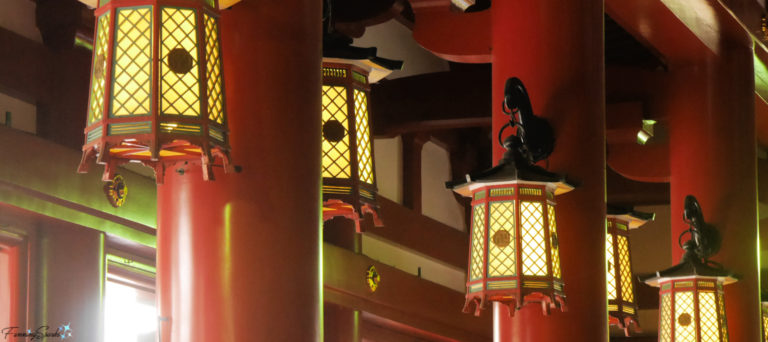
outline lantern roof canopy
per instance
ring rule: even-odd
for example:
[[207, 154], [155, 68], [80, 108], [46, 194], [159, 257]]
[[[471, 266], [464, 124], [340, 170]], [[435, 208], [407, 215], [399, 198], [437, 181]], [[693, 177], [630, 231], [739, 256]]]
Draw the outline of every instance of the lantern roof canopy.
[[607, 210], [607, 216], [629, 222], [629, 228], [634, 229], [638, 228], [643, 225], [649, 221], [655, 220], [655, 213], [650, 213], [637, 211], [630, 209], [608, 205]]
[[722, 268], [718, 268], [710, 266], [696, 259], [688, 259], [684, 256], [683, 261], [679, 264], [664, 270], [658, 271], [654, 274], [639, 276], [639, 280], [647, 284], [655, 287], [659, 287], [660, 283], [674, 279], [693, 278], [704, 278], [715, 279], [721, 282], [725, 285], [735, 283], [739, 277], [731, 272]]
[[515, 162], [509, 150], [498, 165], [484, 171], [473, 174], [467, 174], [465, 180], [453, 181], [446, 182], [446, 187], [465, 197], [471, 197], [474, 190], [484, 186], [523, 183], [545, 183], [555, 187], [554, 191], [555, 195], [563, 194], [572, 190], [576, 187], [568, 181], [565, 176], [550, 172], [534, 164], [530, 164], [520, 161]]
[[331, 33], [325, 32], [323, 39], [323, 62], [353, 64], [369, 72], [368, 78], [370, 83], [375, 83], [382, 79], [395, 70], [401, 70], [403, 66], [403, 61], [384, 58], [377, 56], [377, 47], [357, 47], [351, 45], [352, 41], [351, 39], [335, 32]]

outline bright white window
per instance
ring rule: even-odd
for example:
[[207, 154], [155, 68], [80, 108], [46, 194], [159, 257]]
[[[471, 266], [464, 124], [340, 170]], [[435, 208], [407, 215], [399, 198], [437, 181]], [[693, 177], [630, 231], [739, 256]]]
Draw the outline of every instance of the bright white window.
[[156, 342], [158, 323], [154, 292], [139, 286], [134, 286], [129, 282], [122, 281], [119, 277], [110, 275], [106, 282], [104, 315], [105, 313], [104, 341], [115, 342]]

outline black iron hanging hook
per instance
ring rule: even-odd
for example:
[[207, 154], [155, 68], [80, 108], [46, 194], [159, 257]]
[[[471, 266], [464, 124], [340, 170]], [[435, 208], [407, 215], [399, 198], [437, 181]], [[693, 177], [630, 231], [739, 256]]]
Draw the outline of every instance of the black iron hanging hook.
[[[508, 79], [505, 84], [504, 99], [502, 103], [502, 111], [509, 116], [509, 122], [502, 126], [498, 134], [498, 143], [506, 149], [513, 151], [532, 164], [549, 157], [554, 149], [554, 133], [547, 120], [534, 115], [531, 103], [526, 89], [520, 79], [514, 77]], [[517, 127], [517, 133], [502, 141], [503, 131], [509, 127]]]

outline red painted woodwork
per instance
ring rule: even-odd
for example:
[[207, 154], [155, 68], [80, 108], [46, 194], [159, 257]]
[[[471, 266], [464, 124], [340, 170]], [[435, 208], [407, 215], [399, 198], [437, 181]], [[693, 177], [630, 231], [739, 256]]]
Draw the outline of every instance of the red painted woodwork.
[[[682, 220], [684, 197], [689, 194], [695, 195], [701, 205], [705, 220], [720, 231], [723, 243], [720, 251], [713, 259], [741, 276], [741, 281], [726, 287], [726, 307], [731, 341], [760, 341], [760, 323], [757, 236], [757, 212], [756, 145], [752, 54], [750, 46], [734, 44], [722, 49], [720, 55], [707, 54], [696, 64], [672, 72], [669, 96], [676, 113], [670, 120], [670, 147], [672, 236], [673, 242], [688, 227]], [[683, 250], [673, 243], [672, 260], [679, 260]]]
[[360, 312], [353, 309], [326, 302], [324, 305], [324, 342], [360, 342]]
[[320, 138], [321, 52], [321, 2], [306, 0], [285, 1], [267, 11], [260, 1], [245, 0], [221, 14], [221, 26], [225, 82], [233, 158], [243, 168], [241, 173], [223, 175], [214, 182], [204, 182], [198, 167], [189, 167], [183, 175], [176, 172], [166, 173], [166, 184], [158, 186], [158, 297], [163, 341], [185, 342], [208, 341], [315, 341], [321, 339], [320, 228]]
[[434, 54], [449, 61], [468, 63], [487, 63], [491, 61], [491, 38], [490, 11], [485, 11], [473, 13], [462, 13], [451, 10], [451, 0], [411, 0], [410, 2], [415, 14], [415, 21], [413, 29], [413, 37], [420, 45]]
[[[544, 0], [540, 1], [498, 1], [492, 5], [493, 55], [493, 131], [497, 132], [507, 118], [500, 109], [503, 97], [504, 83], [508, 77], [517, 76], [525, 83], [535, 113], [548, 119], [552, 125], [557, 139], [555, 150], [549, 160], [549, 171], [567, 174], [569, 178], [580, 183], [577, 189], [558, 198], [557, 216], [563, 279], [568, 303], [568, 312], [555, 312], [545, 317], [537, 305], [526, 306], [511, 318], [494, 302], [494, 336], [496, 341], [549, 342], [559, 341], [590, 342], [608, 341], [605, 271], [605, 116], [603, 30], [603, 1], [565, 1]], [[504, 149], [494, 143], [494, 160], [500, 159]]]

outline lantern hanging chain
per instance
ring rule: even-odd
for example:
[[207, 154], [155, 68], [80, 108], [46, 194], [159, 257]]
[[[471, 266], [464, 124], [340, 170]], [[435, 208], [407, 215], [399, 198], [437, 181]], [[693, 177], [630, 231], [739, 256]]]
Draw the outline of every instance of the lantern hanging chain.
[[[708, 264], [714, 265], [722, 268], [722, 265], [708, 259], [720, 250], [721, 239], [719, 232], [715, 228], [704, 221], [701, 208], [698, 202], [694, 196], [688, 195], [685, 200], [683, 220], [690, 226], [678, 236], [678, 245], [686, 251], [684, 258], [691, 258], [694, 254], [698, 261]], [[686, 234], [690, 234], [690, 239], [685, 242], [681, 241]]]
[[[517, 154], [530, 164], [547, 159], [554, 149], [554, 135], [551, 127], [546, 119], [535, 116], [533, 112], [532, 107], [527, 91], [522, 82], [514, 76], [506, 81], [502, 106], [502, 112], [509, 116], [509, 121], [500, 128], [497, 139], [499, 144], [507, 150]], [[516, 128], [517, 132], [502, 140], [503, 132], [508, 127]]]

